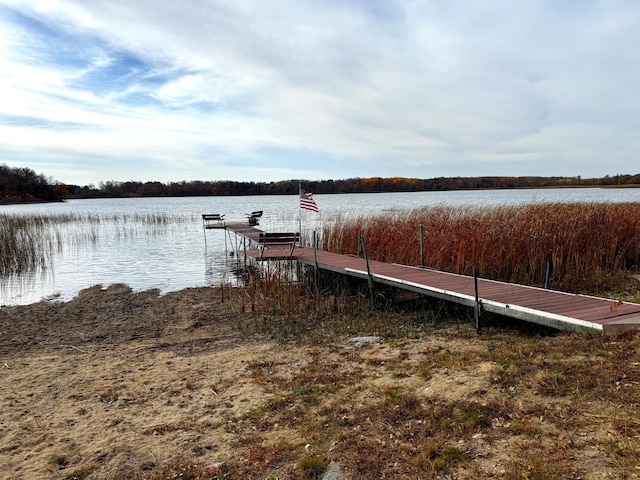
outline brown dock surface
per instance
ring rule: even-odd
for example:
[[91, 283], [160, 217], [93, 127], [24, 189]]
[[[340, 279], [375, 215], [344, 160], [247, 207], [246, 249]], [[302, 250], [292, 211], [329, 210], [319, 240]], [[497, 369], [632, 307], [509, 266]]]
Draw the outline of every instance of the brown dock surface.
[[248, 225], [247, 222], [227, 222], [220, 228], [224, 228], [233, 232], [241, 236], [245, 237], [254, 242], [258, 242], [259, 236], [264, 231], [253, 226]]
[[[626, 330], [640, 329], [640, 305], [632, 303], [619, 303], [607, 299], [561, 292], [478, 278], [478, 295], [482, 310], [563, 330], [593, 330], [605, 333], [614, 333]], [[475, 290], [473, 277], [417, 267], [374, 261], [368, 261], [372, 281], [471, 307], [475, 307]], [[249, 250], [246, 255], [260, 260], [281, 260], [290, 258], [311, 266], [318, 264], [318, 268], [364, 279], [368, 278], [366, 261], [362, 258], [303, 247], [296, 247], [291, 256], [289, 247], [278, 248], [274, 246], [263, 250]], [[242, 225], [232, 231], [254, 240], [258, 238], [260, 230]]]
[[[632, 329], [640, 329], [640, 305], [631, 303], [618, 304], [607, 299], [561, 292], [478, 278], [479, 300], [483, 310], [563, 330], [594, 330], [606, 333], [612, 333]], [[475, 305], [475, 290], [473, 277], [428, 269], [374, 261], [369, 261], [369, 267], [373, 281], [472, 307]], [[313, 265], [317, 262], [319, 268], [366, 279], [368, 275], [365, 259], [318, 250], [314, 253], [312, 248], [297, 247], [293, 253], [293, 259], [308, 265]], [[274, 250], [264, 257], [273, 260], [288, 257], [288, 250]], [[250, 251], [247, 255], [260, 256], [258, 251]]]

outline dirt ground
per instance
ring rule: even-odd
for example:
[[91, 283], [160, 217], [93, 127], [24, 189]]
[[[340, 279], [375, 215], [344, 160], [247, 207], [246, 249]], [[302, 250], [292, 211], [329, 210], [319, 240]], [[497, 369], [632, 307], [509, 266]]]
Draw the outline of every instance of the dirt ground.
[[640, 337], [632, 335], [610, 339], [588, 336], [489, 331], [480, 336], [463, 324], [446, 325], [409, 338], [385, 338], [382, 343], [356, 349], [346, 336], [317, 346], [278, 342], [251, 330], [256, 315], [244, 311], [236, 293], [210, 288], [189, 289], [161, 296], [155, 291], [134, 293], [124, 285], [86, 289], [70, 302], [44, 301], [33, 305], [0, 307], [0, 479], [248, 478], [263, 479], [319, 478], [327, 464], [338, 464], [348, 478], [525, 478], [640, 478], [640, 421], [638, 414], [640, 371]]

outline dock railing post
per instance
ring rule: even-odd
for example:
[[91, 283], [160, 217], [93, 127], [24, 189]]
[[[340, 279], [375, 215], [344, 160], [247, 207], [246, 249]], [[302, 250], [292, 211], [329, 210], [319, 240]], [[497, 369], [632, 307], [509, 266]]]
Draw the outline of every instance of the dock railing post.
[[247, 250], [246, 241], [246, 237], [243, 238], [244, 256], [244, 271], [246, 275], [247, 267]]
[[318, 272], [317, 251], [317, 233], [314, 229], [313, 236], [314, 260], [314, 281], [315, 287], [317, 290], [318, 286]]
[[362, 245], [363, 252], [365, 260], [367, 272], [368, 280], [368, 285], [372, 304], [375, 308], [375, 299], [373, 293], [373, 278], [371, 274], [368, 256], [366, 246], [366, 242], [363, 234], [361, 232], [359, 241]]
[[419, 225], [420, 233], [420, 244], [419, 242], [420, 248], [421, 266], [423, 266], [423, 268], [425, 264], [424, 255], [424, 240], [423, 225], [421, 224]]
[[547, 289], [548, 289], [550, 273], [550, 261], [547, 261], [546, 267], [545, 278], [545, 284], [544, 288]]
[[475, 298], [474, 312], [475, 326], [477, 331], [480, 332], [479, 318], [480, 314], [480, 308], [478, 288], [478, 277], [477, 270], [474, 266], [473, 271]]

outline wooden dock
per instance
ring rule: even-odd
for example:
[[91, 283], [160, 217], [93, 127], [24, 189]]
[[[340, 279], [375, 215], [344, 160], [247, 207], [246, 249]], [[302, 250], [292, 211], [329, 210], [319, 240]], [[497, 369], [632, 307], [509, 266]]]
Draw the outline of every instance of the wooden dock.
[[260, 234], [263, 233], [263, 230], [257, 228], [245, 222], [226, 222], [222, 228], [229, 230], [236, 234], [246, 238], [254, 242], [258, 242]]
[[[640, 305], [632, 303], [622, 303], [602, 298], [573, 294], [478, 278], [478, 300], [481, 310], [562, 330], [590, 330], [608, 334], [640, 329]], [[266, 250], [248, 250], [246, 256], [262, 260], [277, 260], [292, 259], [304, 264], [341, 274], [359, 278], [471, 307], [476, 307], [475, 286], [473, 277], [429, 269], [375, 261], [366, 262], [363, 258], [297, 246], [292, 253], [288, 248], [275, 246]], [[243, 225], [226, 226], [236, 233], [254, 241], [262, 231]]]

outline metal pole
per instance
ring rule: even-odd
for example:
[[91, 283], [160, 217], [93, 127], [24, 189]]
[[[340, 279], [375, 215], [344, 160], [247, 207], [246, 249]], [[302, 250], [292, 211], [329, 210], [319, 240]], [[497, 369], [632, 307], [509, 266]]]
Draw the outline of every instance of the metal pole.
[[246, 274], [247, 266], [247, 252], [246, 241], [246, 237], [243, 238], [244, 256], [244, 270]]
[[546, 267], [545, 280], [545, 284], [544, 288], [547, 289], [548, 289], [549, 280], [550, 274], [550, 261], [548, 261]]
[[364, 257], [365, 259], [368, 278], [368, 283], [372, 304], [375, 308], [375, 300], [373, 294], [373, 278], [371, 274], [368, 256], [366, 248], [366, 242], [363, 234], [360, 234], [360, 242], [362, 245]]
[[299, 185], [298, 206], [298, 210], [299, 216], [298, 214], [300, 241], [302, 246], [304, 246], [304, 240], [302, 236], [302, 212], [301, 203], [302, 193], [301, 184], [299, 181]]
[[477, 331], [480, 332], [479, 320], [480, 312], [480, 308], [478, 288], [478, 277], [476, 268], [474, 266], [473, 271], [474, 284], [475, 294], [475, 301], [474, 312], [475, 326]]
[[318, 281], [318, 272], [317, 251], [317, 234], [315, 230], [314, 229], [313, 236], [314, 258], [314, 282], [317, 289]]
[[420, 229], [420, 250], [421, 262], [421, 266], [425, 266], [424, 253], [424, 241], [423, 226], [421, 223], [419, 227]]
[[236, 269], [239, 269], [240, 265], [239, 260], [239, 254], [240, 250], [239, 243], [239, 237], [237, 233], [235, 235], [235, 249], [234, 254], [236, 266]]
[[206, 226], [205, 221], [203, 216], [203, 231], [205, 243], [205, 250], [207, 246]]

